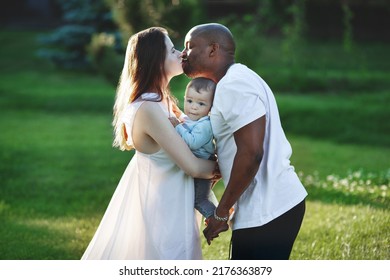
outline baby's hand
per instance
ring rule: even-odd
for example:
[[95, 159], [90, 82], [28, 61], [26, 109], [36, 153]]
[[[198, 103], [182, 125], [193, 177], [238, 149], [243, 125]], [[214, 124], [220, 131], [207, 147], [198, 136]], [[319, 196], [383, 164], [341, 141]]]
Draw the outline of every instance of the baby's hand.
[[168, 118], [172, 125], [175, 127], [179, 124], [180, 124], [180, 121], [175, 117], [170, 117]]

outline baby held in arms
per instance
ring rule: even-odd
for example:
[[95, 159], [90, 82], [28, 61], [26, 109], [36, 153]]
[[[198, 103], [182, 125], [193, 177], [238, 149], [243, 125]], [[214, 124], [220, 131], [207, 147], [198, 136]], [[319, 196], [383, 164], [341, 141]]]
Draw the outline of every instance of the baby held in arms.
[[[213, 139], [213, 134], [209, 114], [212, 105], [216, 84], [211, 80], [204, 78], [195, 78], [188, 83], [184, 98], [184, 113], [180, 117], [180, 121], [175, 118], [170, 118], [171, 123], [173, 124], [176, 130], [189, 147], [196, 157], [207, 159], [215, 159], [215, 147]], [[195, 207], [206, 219], [212, 217], [216, 207], [217, 201], [215, 196], [211, 189], [214, 181], [207, 179], [194, 178], [195, 194]]]

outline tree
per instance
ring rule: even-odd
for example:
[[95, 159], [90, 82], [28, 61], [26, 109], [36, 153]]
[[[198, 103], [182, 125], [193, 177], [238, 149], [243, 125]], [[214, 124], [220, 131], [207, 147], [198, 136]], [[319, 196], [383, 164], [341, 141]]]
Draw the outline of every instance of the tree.
[[167, 28], [173, 40], [184, 37], [185, 34], [192, 26], [204, 21], [205, 15], [203, 3], [205, 1], [187, 0], [183, 1], [177, 0], [145, 0], [141, 1], [137, 0], [105, 0], [111, 8], [115, 22], [117, 23], [122, 34], [125, 43], [132, 34], [152, 26], [161, 26]]
[[119, 28], [122, 40], [122, 49], [118, 52], [113, 47], [113, 38], [104, 33], [94, 35], [91, 43], [89, 49], [95, 68], [113, 84], [117, 84], [119, 75], [123, 65], [124, 51], [128, 40], [130, 36], [139, 31], [152, 26], [161, 26], [167, 29], [172, 40], [176, 45], [182, 44], [182, 40], [190, 27], [203, 21], [203, 8], [198, 1], [192, 0], [187, 0], [183, 1], [177, 0], [105, 0], [107, 4], [111, 7], [113, 18]]
[[103, 32], [115, 33], [116, 25], [113, 23], [111, 11], [103, 0], [62, 0], [58, 1], [63, 13], [63, 20], [64, 24], [48, 35], [40, 36], [39, 40], [45, 47], [38, 51], [38, 55], [51, 61], [56, 65], [60, 67], [73, 69], [78, 68], [87, 68], [91, 66], [86, 47], [91, 41], [93, 34]]

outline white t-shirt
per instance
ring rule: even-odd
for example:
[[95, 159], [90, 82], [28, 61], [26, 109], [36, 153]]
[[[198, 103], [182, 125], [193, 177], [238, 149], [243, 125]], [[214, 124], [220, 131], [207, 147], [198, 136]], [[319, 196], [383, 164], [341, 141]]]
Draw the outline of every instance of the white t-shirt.
[[233, 219], [233, 230], [243, 228], [257, 227], [267, 223], [291, 209], [303, 200], [308, 195], [290, 163], [289, 159], [292, 153], [292, 149], [283, 131], [275, 98], [270, 88], [257, 74], [242, 64], [234, 64], [229, 69], [224, 77], [218, 82], [210, 115], [213, 132], [216, 140], [218, 159], [223, 181], [226, 187], [229, 181], [233, 162], [237, 150], [233, 133], [248, 124], [265, 115], [266, 119], [266, 128], [263, 148], [264, 152], [260, 167], [254, 179], [236, 203], [235, 208], [235, 215]]

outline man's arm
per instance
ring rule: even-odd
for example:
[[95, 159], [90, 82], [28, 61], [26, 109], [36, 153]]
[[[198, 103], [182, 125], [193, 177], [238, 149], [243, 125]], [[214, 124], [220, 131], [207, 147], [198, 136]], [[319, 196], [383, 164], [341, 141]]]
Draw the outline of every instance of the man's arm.
[[[241, 128], [234, 133], [234, 137], [237, 148], [237, 151], [234, 159], [229, 182], [223, 194], [219, 204], [216, 210], [216, 214], [220, 217], [229, 217], [229, 210], [235, 203], [243, 193], [252, 181], [258, 170], [263, 156], [263, 146], [265, 131], [266, 118], [263, 116], [258, 119]], [[208, 226], [204, 231], [204, 234], [209, 242], [219, 234], [222, 222], [218, 221], [214, 219], [210, 219]]]

